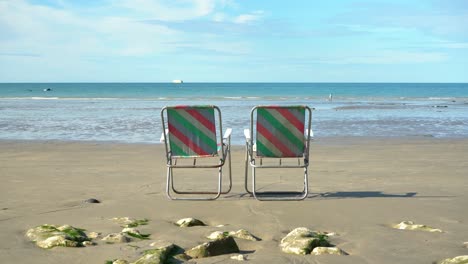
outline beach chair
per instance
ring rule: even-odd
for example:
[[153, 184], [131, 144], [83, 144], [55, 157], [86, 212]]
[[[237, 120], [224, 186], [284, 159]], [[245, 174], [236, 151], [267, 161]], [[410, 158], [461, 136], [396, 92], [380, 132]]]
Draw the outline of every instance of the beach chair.
[[[222, 137], [222, 125], [221, 112], [217, 106], [172, 106], [170, 107], [165, 107], [161, 110], [161, 114], [163, 130], [161, 140], [165, 145], [167, 164], [167, 176], [166, 193], [168, 197], [173, 200], [215, 200], [222, 194], [230, 192], [232, 186], [230, 144], [232, 129], [227, 129]], [[217, 191], [183, 191], [177, 190], [174, 186], [174, 175], [173, 170], [177, 168], [182, 168], [186, 169], [191, 168], [213, 168], [218, 170], [218, 174]], [[223, 166], [228, 162], [229, 185], [226, 191], [222, 191]], [[178, 198], [171, 194], [171, 191], [177, 194]], [[218, 121], [218, 126], [216, 126], [216, 118]], [[208, 193], [213, 195], [207, 197]], [[217, 112], [217, 119], [214, 113]], [[187, 193], [190, 197], [185, 196]]]
[[[246, 140], [245, 181], [245, 190], [252, 195], [258, 200], [302, 200], [306, 198], [308, 194], [308, 180], [309, 148], [311, 137], [313, 137], [313, 132], [311, 129], [311, 120], [312, 112], [310, 108], [306, 106], [256, 106], [251, 111], [251, 116], [250, 129], [245, 129], [244, 133]], [[256, 170], [261, 168], [280, 168], [285, 169], [300, 168], [304, 168], [304, 186], [302, 192], [258, 192], [256, 184]], [[252, 191], [248, 187], [248, 168], [249, 164], [252, 169]], [[297, 159], [297, 165], [295, 162], [291, 164], [291, 159]], [[286, 159], [288, 162], [283, 163]]]

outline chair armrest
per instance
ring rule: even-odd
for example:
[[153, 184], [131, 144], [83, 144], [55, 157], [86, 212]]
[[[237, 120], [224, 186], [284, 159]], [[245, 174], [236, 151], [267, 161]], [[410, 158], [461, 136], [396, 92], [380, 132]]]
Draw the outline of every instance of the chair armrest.
[[250, 130], [248, 129], [244, 129], [244, 134], [246, 141], [250, 141]]
[[223, 139], [227, 139], [231, 137], [232, 131], [232, 129], [231, 128], [227, 128], [223, 136]]
[[[164, 137], [165, 139], [164, 133], [161, 134], [160, 142], [164, 142]], [[166, 136], [167, 136], [169, 132], [168, 129], [165, 129], [165, 132]]]
[[[310, 140], [314, 140], [314, 133], [312, 129], [309, 130], [310, 135], [309, 133], [310, 137]], [[307, 131], [308, 133], [307, 128], [305, 132], [304, 138], [307, 139]]]
[[[247, 147], [249, 150], [249, 152], [253, 151], [254, 152], [256, 152], [256, 144], [252, 144], [254, 145], [252, 146], [251, 147], [250, 140], [251, 142], [250, 129], [244, 129], [244, 134], [247, 145]], [[253, 155], [252, 153], [250, 154]]]

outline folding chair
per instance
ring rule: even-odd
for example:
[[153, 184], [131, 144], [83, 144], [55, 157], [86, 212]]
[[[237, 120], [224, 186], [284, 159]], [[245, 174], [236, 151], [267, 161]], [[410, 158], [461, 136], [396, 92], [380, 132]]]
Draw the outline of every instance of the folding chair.
[[[166, 193], [168, 197], [173, 200], [215, 200], [222, 194], [230, 192], [232, 186], [230, 145], [232, 129], [228, 128], [222, 137], [222, 125], [221, 112], [217, 106], [173, 106], [171, 107], [164, 107], [161, 112], [163, 131], [161, 138], [165, 145], [167, 164], [167, 178]], [[179, 191], [174, 187], [173, 172], [175, 168], [218, 168], [218, 178], [217, 191]], [[226, 191], [222, 192], [222, 169], [227, 160], [229, 166], [229, 186]], [[218, 116], [219, 139], [217, 139], [215, 109]], [[191, 163], [178, 162], [183, 164], [177, 164], [179, 159], [192, 159]], [[214, 196], [206, 197], [196, 196], [203, 194], [214, 194]], [[203, 164], [197, 164], [197, 159], [205, 159]], [[171, 193], [171, 191], [179, 195], [175, 198]], [[192, 194], [191, 197], [183, 197], [184, 194]]]
[[[310, 140], [313, 135], [311, 128], [311, 122], [312, 110], [307, 106], [256, 106], [251, 111], [251, 116], [250, 129], [245, 129], [244, 133], [246, 140], [245, 183], [245, 190], [252, 195], [258, 200], [302, 200], [306, 198], [308, 194], [308, 178], [309, 150]], [[304, 168], [304, 186], [302, 192], [258, 192], [256, 184], [256, 168]], [[248, 187], [248, 167], [249, 163], [252, 169], [252, 191]], [[263, 164], [263, 159], [269, 159], [277, 160], [279, 164]], [[297, 165], [293, 164], [283, 164], [282, 160], [297, 159]], [[256, 125], [254, 130], [254, 120], [256, 120]], [[256, 132], [256, 136], [254, 141], [254, 131]], [[307, 125], [304, 123], [307, 119]]]

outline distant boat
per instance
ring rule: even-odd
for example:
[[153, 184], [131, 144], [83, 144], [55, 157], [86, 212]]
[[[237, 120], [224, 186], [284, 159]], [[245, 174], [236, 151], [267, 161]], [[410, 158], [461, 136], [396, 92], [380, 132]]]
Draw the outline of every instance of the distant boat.
[[42, 90], [45, 92], [52, 91], [52, 89], [51, 88], [47, 88]]
[[183, 80], [173, 80], [172, 83], [179, 84], [183, 83]]

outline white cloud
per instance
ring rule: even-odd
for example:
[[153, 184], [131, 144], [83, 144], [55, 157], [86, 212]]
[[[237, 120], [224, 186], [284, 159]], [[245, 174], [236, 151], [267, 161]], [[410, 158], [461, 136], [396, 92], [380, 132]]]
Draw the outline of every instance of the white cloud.
[[[181, 61], [185, 60], [214, 63], [213, 61], [230, 61], [251, 51], [251, 43], [244, 40], [228, 39], [222, 34], [213, 34], [209, 32], [193, 32], [181, 30], [164, 23], [148, 23], [143, 19], [148, 15], [157, 20], [154, 12], [147, 13], [136, 9], [129, 10], [116, 5], [112, 0], [102, 2], [91, 10], [75, 5], [71, 5], [67, 1], [50, 6], [30, 3], [26, 0], [0, 0], [0, 69], [0, 81], [61, 81], [84, 80], [137, 80], [142, 81], [141, 76], [146, 76], [144, 80], [165, 79], [164, 75], [179, 69]], [[163, 18], [170, 20], [195, 19], [223, 12], [214, 10], [213, 1], [199, 1], [179, 2], [150, 1], [160, 4], [167, 4]], [[172, 9], [171, 5], [189, 3]], [[175, 63], [174, 57], [180, 58]], [[153, 75], [154, 71], [160, 74]], [[147, 75], [142, 74], [145, 70]]]
[[242, 24], [247, 23], [251, 23], [259, 20], [263, 17], [264, 13], [264, 12], [260, 10], [247, 14], [242, 14], [234, 18], [234, 23]]
[[[69, 61], [91, 57], [146, 56], [157, 56], [179, 51], [184, 44], [178, 45], [178, 43], [193, 43], [190, 48], [201, 50], [208, 50], [221, 53], [238, 54], [249, 52], [249, 45], [242, 41], [224, 40], [223, 36], [197, 35], [195, 40], [193, 34], [188, 34], [174, 29], [162, 24], [143, 23], [138, 9], [142, 12], [155, 6], [157, 10], [149, 12], [154, 15], [165, 10], [170, 10], [163, 16], [168, 19], [193, 18], [211, 13], [214, 9], [215, 1], [194, 0], [190, 1], [151, 1], [147, 0], [127, 1], [119, 1], [120, 4], [126, 2], [136, 13], [119, 16], [112, 16], [100, 15], [88, 16], [70, 7], [66, 8], [57, 8], [31, 4], [23, 0], [14, 1], [0, 1], [0, 36], [0, 49], [3, 54], [33, 54], [62, 63]], [[224, 19], [224, 13], [216, 12], [218, 19]], [[108, 8], [115, 8], [116, 2], [112, 2]], [[188, 4], [181, 7], [176, 5]]]
[[213, 16], [213, 21], [218, 22], [224, 22], [227, 18], [227, 16], [223, 13], [215, 13]]
[[155, 19], [165, 21], [183, 21], [205, 16], [209, 15], [215, 10], [216, 0], [144, 0], [115, 0], [113, 4], [136, 12], [140, 15], [146, 16], [146, 19]]

